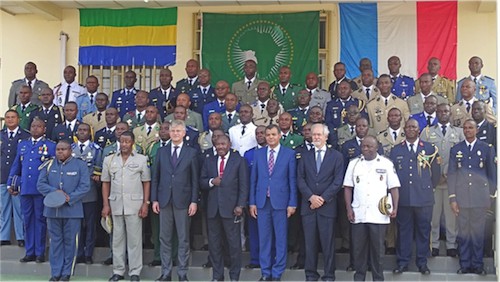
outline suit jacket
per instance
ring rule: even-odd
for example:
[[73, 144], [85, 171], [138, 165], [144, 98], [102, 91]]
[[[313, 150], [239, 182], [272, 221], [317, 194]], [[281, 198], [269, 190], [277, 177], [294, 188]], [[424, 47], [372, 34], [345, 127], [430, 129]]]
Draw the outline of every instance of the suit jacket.
[[328, 89], [331, 95], [332, 100], [337, 98], [338, 92], [338, 87], [342, 81], [346, 80], [351, 85], [351, 89], [354, 91], [358, 89], [358, 88], [357, 84], [353, 81], [344, 76], [340, 81], [335, 80], [332, 82], [330, 84]]
[[232, 118], [230, 123], [229, 120], [226, 112], [225, 112], [221, 115], [222, 121], [222, 128], [226, 134], [230, 130], [228, 129], [235, 125], [240, 123], [239, 117], [239, 113], [235, 111], [232, 117]]
[[148, 147], [153, 143], [161, 139], [159, 137], [160, 124], [156, 122], [155, 126], [153, 126], [149, 135], [147, 133], [149, 124], [145, 124], [141, 126], [134, 129], [133, 130], [133, 134], [134, 132], [136, 142], [135, 143], [136, 145], [141, 147], [143, 152], [146, 152]]
[[63, 108], [59, 106], [53, 105], [48, 114], [46, 113], [45, 112], [42, 106], [37, 109], [30, 114], [30, 125], [31, 123], [36, 116], [45, 122], [46, 128], [45, 136], [50, 139], [52, 137], [52, 133], [55, 127], [59, 124], [63, 123], [64, 121], [64, 117]]
[[459, 143], [453, 147], [450, 152], [450, 159], [448, 171], [448, 187], [450, 202], [456, 201], [460, 207], [467, 208], [490, 207], [491, 199], [494, 196], [497, 189], [497, 180], [496, 155], [494, 147], [476, 139], [476, 143], [470, 152], [465, 141]]
[[385, 106], [385, 102], [384, 98], [380, 95], [376, 98], [368, 103], [367, 108], [370, 126], [372, 128], [374, 128], [375, 132], [380, 132], [385, 129], [389, 126], [387, 119], [388, 113], [390, 109], [395, 108], [400, 109], [403, 120], [402, 125], [404, 125], [404, 122], [410, 117], [410, 112], [407, 103], [403, 100], [390, 93], [387, 106]]
[[[472, 103], [478, 100], [474, 97], [470, 102], [471, 108], [469, 112], [467, 112], [467, 105], [463, 100], [451, 106], [451, 113], [450, 122], [453, 126], [462, 127], [464, 122], [468, 119], [472, 118]], [[490, 104], [486, 104], [485, 119], [492, 124], [496, 124], [497, 120]]]
[[[426, 127], [427, 127], [427, 119], [424, 112], [419, 112], [421, 113], [413, 114], [409, 117], [418, 121], [420, 132]], [[436, 125], [438, 121], [437, 116], [437, 114], [432, 121], [431, 126]]]
[[71, 143], [75, 142], [74, 141], [74, 138], [76, 135], [78, 127], [80, 123], [77, 119], [76, 122], [72, 130], [73, 131], [69, 131], [66, 125], [66, 123], [62, 123], [56, 126], [54, 129], [52, 133], [51, 140], [54, 140], [56, 143], [61, 140], [65, 139]]
[[247, 205], [247, 200], [249, 188], [249, 175], [247, 161], [237, 153], [239, 152], [232, 150], [227, 160], [220, 185], [210, 187], [209, 182], [210, 180], [219, 176], [218, 155], [205, 158], [201, 173], [200, 182], [200, 188], [208, 191], [207, 217], [212, 218], [216, 217], [218, 211], [222, 218], [232, 218], [234, 208], [238, 206], [243, 207]]
[[215, 100], [205, 105], [203, 109], [203, 117], [202, 115], [204, 130], [207, 131], [208, 131], [209, 127], [208, 126], [208, 119], [210, 114], [214, 112], [221, 113], [221, 114], [225, 112], [226, 111], [225, 104], [221, 107], [220, 104], [219, 100]]
[[130, 93], [127, 95], [126, 89], [119, 89], [113, 92], [111, 99], [111, 101], [109, 107], [113, 107], [116, 108], [121, 119], [124, 120], [124, 118], [125, 114], [131, 111], [135, 111], [136, 107], [135, 100], [135, 96], [138, 91], [137, 89], [134, 88], [130, 89]]
[[285, 209], [288, 207], [297, 207], [296, 168], [296, 160], [294, 151], [284, 146], [280, 146], [277, 156], [275, 154], [275, 163], [273, 172], [269, 175], [267, 152], [268, 148], [267, 146], [255, 151], [254, 156], [254, 164], [252, 168], [250, 183], [250, 188], [249, 205], [255, 205], [259, 208], [263, 208], [265, 204], [267, 196], [267, 190], [270, 189], [270, 201], [273, 209]]
[[402, 125], [399, 129], [399, 133], [395, 141], [394, 138], [389, 127], [376, 135], [377, 139], [381, 145], [383, 152], [379, 154], [384, 156], [389, 157], [391, 149], [393, 148], [395, 144], [398, 144], [405, 140], [405, 135], [404, 130]]
[[413, 96], [415, 92], [414, 91], [415, 83], [413, 78], [411, 77], [399, 74], [399, 76], [390, 78], [393, 82], [393, 86], [391, 92], [392, 93], [398, 97], [402, 99], [406, 99], [411, 96]]
[[[84, 92], [80, 96], [76, 97], [77, 109], [78, 109], [77, 118], [79, 121], [83, 121], [83, 117], [87, 115], [96, 111], [97, 111], [97, 108], [95, 102], [97, 94], [97, 91], [94, 95], [93, 99], [93, 103], [91, 103], [89, 95], [86, 91], [85, 94]], [[101, 117], [105, 119], [105, 116]]]
[[215, 90], [213, 86], [209, 85], [206, 93], [204, 94], [202, 90], [202, 87], [198, 85], [196, 88], [192, 88], [190, 92], [189, 93], [191, 104], [191, 110], [195, 111], [201, 115], [203, 113], [203, 109], [206, 104], [216, 100], [217, 99], [215, 95]]
[[[347, 167], [351, 159], [355, 158], [361, 155], [361, 148], [357, 141], [356, 136], [353, 136], [355, 137], [347, 141], [342, 145], [341, 152], [344, 162], [344, 169], [347, 169]], [[382, 156], [384, 152], [382, 147], [379, 142], [378, 150], [378, 154]]]
[[[316, 165], [316, 155], [315, 150], [306, 151], [301, 154], [301, 159], [298, 163], [297, 176], [297, 185], [299, 190], [302, 195], [301, 208], [301, 215], [311, 214], [316, 212], [327, 217], [336, 217], [337, 213], [336, 196], [337, 192], [341, 189], [343, 183], [344, 171], [344, 163], [342, 155], [337, 151], [331, 148], [327, 148], [322, 161], [319, 172], [317, 172]], [[313, 195], [319, 195], [325, 200], [324, 205], [317, 209], [311, 209], [309, 199]]]
[[[9, 92], [8, 105], [9, 107], [14, 105], [20, 102], [17, 96], [22, 85], [28, 85], [25, 78], [23, 78], [13, 81]], [[42, 90], [49, 87], [48, 84], [43, 81], [36, 79], [35, 83], [32, 86], [32, 90], [33, 94], [31, 98], [31, 102], [36, 105], [41, 106], [42, 104], [39, 98], [39, 96]]]
[[[83, 122], [88, 124], [92, 127], [92, 132], [95, 132], [101, 130], [101, 129], [106, 127], [105, 112], [106, 111], [101, 112], [95, 111], [95, 112], [88, 114], [83, 117]], [[117, 122], [121, 121], [120, 120], [119, 117]]]
[[[331, 101], [331, 94], [325, 90], [318, 88], [316, 88], [311, 90], [311, 99], [310, 104], [309, 102], [310, 107], [317, 106], [321, 107], [323, 109], [323, 113], [325, 113], [327, 103]], [[306, 88], [308, 91], [310, 90]]]
[[107, 127], [105, 127], [95, 132], [94, 138], [94, 142], [98, 144], [101, 148], [104, 148], [109, 145], [115, 142], [116, 142], [116, 137], [114, 131], [114, 129], [112, 132], [108, 133]]
[[231, 89], [231, 93], [234, 93], [238, 98], [241, 104], [251, 104], [255, 101], [257, 100], [257, 88], [259, 83], [263, 81], [257, 78], [255, 78], [249, 89], [244, 79], [241, 80], [233, 83]]
[[[494, 112], [496, 112], [497, 104], [497, 88], [495, 84], [495, 80], [489, 76], [481, 75], [481, 77], [477, 80], [476, 84], [476, 92], [475, 97], [480, 100], [487, 102], [493, 106]], [[457, 94], [455, 99], [458, 103], [462, 98], [460, 91], [462, 83], [468, 78], [473, 79], [470, 75], [458, 81], [457, 86]]]
[[188, 146], [184, 143], [181, 149], [176, 167], [171, 161], [172, 143], [165, 147], [159, 148], [153, 169], [152, 174], [151, 197], [151, 201], [158, 201], [161, 208], [165, 207], [172, 202], [173, 206], [178, 209], [187, 209], [190, 203], [198, 203], [199, 181], [199, 170], [198, 155], [196, 150]]
[[343, 103], [339, 97], [327, 103], [325, 113], [325, 122], [328, 126], [330, 130], [336, 130], [342, 126], [348, 123], [347, 116], [347, 109], [352, 105], [356, 105], [358, 108], [362, 116], [365, 117], [367, 116], [364, 110], [365, 106], [365, 102], [349, 96], [348, 100]]
[[150, 104], [156, 107], [160, 116], [162, 121], [163, 121], [168, 114], [167, 109], [167, 102], [170, 101], [171, 105], [172, 106], [173, 106], [172, 101], [174, 96], [175, 88], [171, 86], [169, 91], [170, 91], [168, 95], [168, 100], [166, 100], [166, 98], [162, 91], [162, 88], [160, 87], [155, 88], [150, 91], [148, 97], [150, 101]]
[[30, 137], [30, 133], [27, 131], [19, 127], [16, 133], [12, 139], [9, 139], [9, 130], [6, 128], [1, 130], [1, 139], [0, 143], [1, 151], [1, 157], [0, 162], [1, 160], [0, 171], [0, 184], [4, 184], [7, 183], [7, 180], [16, 155], [18, 145], [21, 141]]
[[283, 107], [284, 111], [287, 111], [296, 107], [297, 107], [297, 99], [299, 92], [302, 88], [298, 85], [289, 83], [286, 89], [286, 91], [284, 95], [283, 96], [282, 90], [282, 86], [279, 84], [274, 86], [273, 92], [272, 94], [273, 98], [277, 100]]

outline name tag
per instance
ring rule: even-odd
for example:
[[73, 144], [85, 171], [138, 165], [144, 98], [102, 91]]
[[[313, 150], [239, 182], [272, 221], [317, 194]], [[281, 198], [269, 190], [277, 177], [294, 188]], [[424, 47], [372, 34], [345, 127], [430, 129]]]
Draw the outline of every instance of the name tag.
[[66, 175], [71, 176], [77, 175], [77, 174], [76, 170], [75, 172], [67, 172]]
[[137, 164], [129, 164], [128, 167], [131, 168], [137, 168], [140, 166]]
[[386, 173], [386, 169], [376, 169], [376, 172], [379, 173]]

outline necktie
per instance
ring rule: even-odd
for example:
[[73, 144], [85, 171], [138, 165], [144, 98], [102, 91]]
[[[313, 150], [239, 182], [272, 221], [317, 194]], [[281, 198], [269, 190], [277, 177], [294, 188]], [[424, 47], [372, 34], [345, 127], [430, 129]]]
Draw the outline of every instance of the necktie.
[[471, 151], [472, 151], [472, 147], [470, 143], [468, 146], [468, 150]]
[[370, 98], [370, 88], [366, 88], [366, 94], [368, 101]]
[[273, 118], [270, 118], [270, 124], [273, 124]]
[[26, 109], [26, 106], [24, 105], [22, 105], [22, 111], [23, 113]]
[[226, 116], [228, 116], [228, 119], [229, 125], [232, 121], [232, 114], [230, 113]]
[[318, 150], [317, 152], [316, 161], [316, 165], [317, 173], [319, 173], [322, 161], [322, 159], [321, 154], [322, 150]]
[[102, 113], [98, 113], [97, 118], [98, 122], [101, 121]]
[[471, 104], [468, 102], [466, 102], [466, 110], [469, 114], [471, 108]]
[[246, 125], [243, 125], [242, 128], [241, 136], [242, 135], [246, 134], [245, 133]]
[[32, 82], [30, 81], [28, 81], [28, 85], [30, 88], [31, 90], [32, 88]]
[[83, 154], [83, 152], [85, 145], [84, 144], [80, 144], [80, 153]]
[[247, 89], [250, 89], [252, 83], [253, 82], [249, 81], [247, 83]]
[[34, 140], [32, 141], [33, 145], [34, 146], [35, 146], [37, 142], [38, 141]]
[[207, 92], [207, 89], [205, 88], [202, 89], [203, 95], [204, 96], [206, 96]]
[[410, 148], [410, 151], [412, 154], [415, 153], [413, 147], [414, 144], [412, 143], [409, 144]]
[[474, 80], [473, 80], [476, 85], [477, 83], [477, 79], [478, 78], [474, 77]]
[[49, 115], [50, 111], [49, 109], [45, 109], [45, 114], [48, 115]]
[[395, 76], [391, 76], [392, 85], [393, 84], [394, 84], [396, 80], [396, 77]]
[[93, 98], [94, 100], [94, 95], [92, 94], [90, 94], [90, 103], [93, 104], [94, 102], [94, 101]]
[[261, 103], [261, 114], [262, 114], [264, 110], [266, 105], [263, 103]]
[[443, 137], [444, 136], [446, 135], [446, 130], [447, 126], [445, 125], [441, 125]]
[[394, 131], [392, 132], [393, 134], [394, 141], [396, 141], [397, 137], [397, 133]]
[[108, 135], [111, 135], [113, 133], [111, 129], [108, 129], [107, 132]]
[[180, 146], [174, 146], [174, 151], [171, 158], [172, 160], [173, 167], [174, 166], [176, 166], [178, 159], [177, 151], [179, 147]]
[[128, 90], [126, 90], [126, 96], [129, 96], [130, 95], [130, 91]]
[[272, 148], [270, 151], [268, 165], [269, 174], [272, 174], [274, 167], [274, 154], [275, 152]]
[[354, 126], [350, 126], [350, 131], [351, 135], [354, 134], [354, 128], [355, 130]]
[[224, 102], [219, 102], [220, 106], [220, 108], [223, 108], [224, 106]]
[[222, 155], [221, 160], [219, 167], [219, 177], [221, 178], [223, 177], [224, 169], [224, 155], [223, 157]]
[[189, 86], [193, 86], [192, 85], [193, 80], [192, 79], [188, 79]]
[[287, 136], [288, 135], [283, 134], [282, 136], [282, 140], [285, 141]]
[[432, 117], [430, 115], [428, 116], [427, 117], [427, 125], [430, 126], [432, 122], [431, 121]]
[[314, 144], [310, 143], [309, 146], [310, 147], [309, 150], [313, 150], [314, 148]]
[[161, 147], [165, 147], [167, 144], [167, 142], [166, 141], [162, 141], [161, 143]]
[[282, 88], [282, 95], [284, 96], [286, 93], [286, 88]]
[[149, 136], [152, 130], [152, 126], [148, 126], [147, 135], [148, 136]]
[[67, 130], [71, 132], [72, 131], [71, 124], [72, 123], [67, 123]]
[[141, 120], [141, 113], [139, 112], [137, 116], [137, 119], [140, 120]]
[[69, 102], [70, 90], [71, 86], [69, 85], [68, 84], [65, 98], [65, 103]]
[[9, 139], [13, 139], [14, 135], [14, 133], [15, 132], [11, 131], [9, 133]]
[[163, 94], [165, 98], [165, 100], [168, 100], [169, 97], [168, 96], [169, 93], [165, 90], [163, 90]]
[[385, 106], [389, 105], [388, 104], [388, 99], [385, 99]]

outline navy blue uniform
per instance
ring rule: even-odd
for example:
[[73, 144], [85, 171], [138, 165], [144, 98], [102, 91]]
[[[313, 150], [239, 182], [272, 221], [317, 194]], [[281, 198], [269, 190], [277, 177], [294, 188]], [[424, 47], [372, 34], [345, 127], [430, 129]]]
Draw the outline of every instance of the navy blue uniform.
[[[420, 132], [428, 125], [428, 122], [424, 112], [419, 112], [421, 113], [414, 114], [409, 117], [416, 120], [418, 121]], [[436, 125], [438, 121], [437, 117], [436, 118], [435, 116], [431, 122], [430, 126]]]
[[198, 141], [199, 133], [197, 129], [193, 127], [189, 126], [186, 126], [186, 134], [184, 138], [184, 142], [185, 142], [187, 146], [194, 148], [198, 152], [202, 151], [200, 149], [200, 147]]
[[393, 85], [391, 92], [392, 93], [398, 97], [405, 100], [409, 97], [414, 95], [414, 89], [415, 83], [413, 78], [403, 75], [400, 74], [399, 76], [391, 78]]
[[168, 114], [166, 109], [167, 103], [167, 101], [169, 101], [173, 100], [173, 99], [175, 88], [171, 86], [169, 90], [168, 96], [169, 94], [168, 100], [166, 98], [162, 88], [160, 87], [155, 88], [150, 91], [148, 97], [150, 101], [150, 104], [156, 107], [157, 108], [162, 120], [163, 121]]
[[113, 92], [111, 102], [109, 106], [110, 107], [116, 108], [121, 119], [123, 119], [124, 115], [127, 113], [136, 109], [135, 98], [135, 96], [138, 91], [137, 89], [133, 88], [131, 89], [120, 89]]
[[70, 157], [63, 162], [55, 159], [49, 160], [42, 165], [37, 185], [38, 191], [45, 196], [49, 193], [54, 191], [61, 190], [69, 196], [69, 200], [60, 207], [56, 208], [45, 207], [43, 214], [47, 217], [49, 234], [51, 239], [50, 254], [50, 262], [52, 277], [69, 276], [72, 274], [72, 268], [77, 246], [76, 236], [78, 236], [83, 212], [82, 199], [90, 189], [90, 178], [87, 166], [85, 162], [79, 159]]
[[432, 211], [434, 203], [434, 187], [438, 184], [440, 177], [440, 166], [437, 154], [426, 162], [418, 160], [418, 155], [430, 156], [436, 152], [436, 148], [431, 144], [417, 139], [416, 148], [416, 152], [409, 152], [407, 140], [393, 147], [390, 154], [390, 158], [393, 162], [401, 184], [399, 191], [399, 203], [397, 221], [398, 229], [397, 258], [399, 267], [407, 267], [411, 257], [414, 234], [416, 243], [416, 264], [419, 268], [427, 266], [427, 258], [430, 252], [430, 235], [431, 229]]
[[211, 86], [210, 85], [205, 88], [201, 86], [195, 87], [197, 88], [192, 88], [188, 93], [190, 98], [191, 104], [191, 110], [198, 112], [199, 114], [203, 114], [203, 109], [205, 105], [216, 100], [215, 89]]
[[342, 102], [343, 101], [339, 98], [329, 101], [326, 106], [325, 115], [325, 122], [330, 130], [331, 131], [337, 129], [348, 122], [347, 112], [347, 108], [352, 105], [356, 105], [364, 117], [367, 117], [367, 114], [364, 112], [365, 102], [361, 100], [354, 98], [350, 97], [346, 101]]
[[208, 119], [210, 114], [214, 112], [221, 113], [221, 114], [225, 112], [226, 111], [225, 102], [221, 107], [220, 102], [217, 98], [216, 100], [213, 101], [205, 105], [203, 109], [203, 114], [202, 114], [204, 129], [206, 131], [208, 131]]
[[496, 125], [488, 122], [487, 120], [483, 120], [485, 121], [479, 126], [477, 130], [476, 137], [480, 140], [495, 147], [495, 151], [497, 147], [496, 140]]
[[483, 251], [486, 210], [490, 207], [491, 201], [496, 192], [497, 182], [496, 154], [493, 146], [477, 139], [474, 145], [470, 151], [465, 140], [451, 148], [448, 172], [448, 186], [450, 202], [457, 202], [459, 209], [459, 213], [457, 218], [458, 228], [458, 240], [460, 260], [460, 265], [462, 269], [472, 270], [483, 268]]
[[34, 143], [33, 139], [29, 138], [20, 142], [18, 146], [16, 156], [9, 175], [7, 186], [12, 185], [12, 177], [16, 175], [21, 178], [21, 184], [20, 191], [25, 230], [25, 242], [26, 256], [44, 256], [45, 252], [46, 235], [47, 227], [46, 220], [43, 214], [43, 197], [37, 190], [37, 182], [39, 174], [39, 167], [42, 163], [55, 155], [55, 150], [56, 144], [50, 140], [43, 137]]
[[[345, 171], [351, 159], [355, 158], [361, 155], [361, 148], [356, 137], [354, 137], [354, 138], [347, 141], [342, 145], [340, 153], [341, 152], [342, 154], [344, 159]], [[383, 147], [382, 147], [379, 142], [378, 150], [378, 154], [382, 156], [384, 155]]]
[[51, 109], [47, 112], [42, 106], [38, 109], [32, 112], [30, 116], [30, 125], [35, 117], [37, 117], [44, 121], [46, 129], [45, 136], [50, 139], [52, 138], [52, 133], [54, 129], [58, 124], [62, 124], [64, 121], [63, 108], [55, 105], [53, 105]]
[[71, 143], [70, 144], [74, 142], [78, 127], [80, 123], [77, 119], [76, 122], [72, 129], [73, 130], [68, 130], [67, 125], [66, 123], [63, 123], [56, 126], [53, 131], [50, 139], [57, 143], [61, 140], [66, 140]]
[[114, 130], [110, 130], [106, 127], [102, 129], [95, 132], [93, 141], [102, 148], [103, 148], [115, 142], [116, 138]]

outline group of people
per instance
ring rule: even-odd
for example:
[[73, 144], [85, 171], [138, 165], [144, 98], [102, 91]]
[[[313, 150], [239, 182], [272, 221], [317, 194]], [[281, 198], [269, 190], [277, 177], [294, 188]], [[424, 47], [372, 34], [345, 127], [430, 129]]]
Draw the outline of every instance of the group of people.
[[[478, 56], [469, 60], [470, 75], [456, 83], [439, 75], [440, 63], [436, 57], [429, 60], [428, 71], [415, 80], [399, 73], [401, 62], [397, 56], [388, 59], [389, 73], [375, 78], [369, 58], [360, 59], [358, 78], [348, 79], [342, 61], [334, 65], [335, 79], [327, 91], [320, 88], [317, 73], [307, 73], [304, 86], [291, 83], [292, 71], [287, 65], [280, 68], [278, 85], [273, 86], [257, 77], [257, 62], [248, 59], [243, 66], [244, 78], [232, 84], [222, 80], [212, 84], [209, 70], [201, 68], [196, 60], [188, 60], [185, 68], [187, 77], [172, 85], [173, 75], [168, 68], [159, 70], [160, 86], [149, 91], [135, 89], [136, 73], [130, 70], [124, 74], [124, 88], [114, 91], [111, 96], [99, 91], [99, 79], [91, 74], [83, 87], [75, 81], [76, 71], [73, 66], [65, 67], [63, 82], [52, 89], [36, 78], [37, 68], [31, 61], [25, 65], [25, 78], [13, 82], [1, 137], [2, 162], [0, 239], [2, 245], [10, 244], [10, 230], [13, 218], [17, 243], [27, 250], [20, 262], [44, 262], [47, 228], [51, 239], [50, 248], [51, 281], [69, 281], [75, 262], [92, 264], [98, 218], [113, 219], [110, 234], [111, 254], [106, 264], [113, 264], [112, 282], [124, 279], [127, 267], [131, 281], [139, 281], [142, 268], [143, 226], [150, 226], [155, 253], [151, 266], [161, 266], [161, 275], [156, 281], [170, 281], [174, 264], [180, 281], [187, 281], [193, 225], [200, 225], [209, 253], [205, 267], [213, 267], [212, 280], [224, 280], [224, 266], [228, 266], [230, 280], [239, 280], [242, 265], [241, 252], [249, 246], [250, 262], [244, 268], [261, 268], [261, 281], [280, 280], [285, 269], [289, 249], [299, 253], [292, 269], [304, 269], [306, 281], [335, 280], [335, 252], [350, 253], [349, 270], [355, 270], [354, 280], [364, 280], [369, 267], [375, 280], [383, 280], [383, 254], [396, 254], [398, 274], [407, 271], [415, 241], [416, 265], [422, 274], [430, 274], [427, 257], [439, 255], [440, 236], [445, 235], [447, 256], [460, 256], [460, 273], [485, 274], [482, 255], [491, 253], [491, 221], [487, 215], [496, 194], [496, 89], [493, 79], [481, 74], [482, 62]], [[317, 269], [319, 251], [323, 254], [324, 267], [322, 276]], [[64, 194], [64, 201], [56, 205], [51, 201], [58, 194]], [[341, 246], [336, 248], [336, 232]]]

